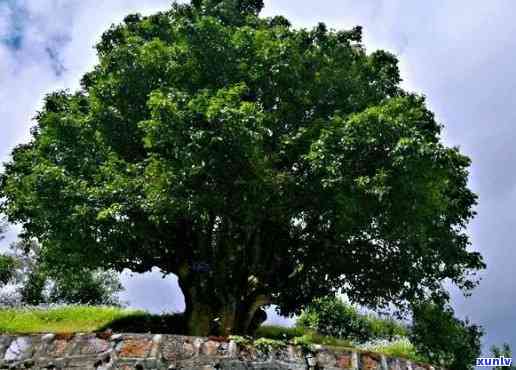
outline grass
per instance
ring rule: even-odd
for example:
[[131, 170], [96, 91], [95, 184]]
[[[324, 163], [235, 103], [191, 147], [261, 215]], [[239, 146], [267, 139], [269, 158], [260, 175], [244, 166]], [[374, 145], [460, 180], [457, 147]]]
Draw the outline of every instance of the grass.
[[305, 329], [298, 327], [286, 327], [274, 325], [263, 325], [257, 329], [256, 337], [262, 337], [271, 339], [282, 340], [290, 340], [296, 337], [299, 337], [305, 335]]
[[51, 332], [56, 333], [95, 332], [110, 329], [117, 332], [146, 333], [151, 332], [159, 332], [165, 334], [184, 334], [182, 315], [178, 314], [171, 314], [153, 315], [144, 311], [111, 307], [73, 306], [65, 306], [61, 307], [51, 308], [0, 309], [0, 333], [18, 334]]
[[27, 333], [35, 333], [50, 332], [61, 333], [84, 332], [91, 332], [99, 330], [107, 326], [111, 323], [138, 317], [146, 314], [141, 311], [123, 309], [111, 307], [68, 306], [48, 309], [37, 309], [33, 308], [21, 309], [4, 309], [0, 310], [0, 333], [20, 334]]
[[265, 338], [288, 341], [296, 339], [300, 339], [304, 342], [312, 344], [318, 344], [337, 347], [351, 347], [352, 343], [348, 340], [322, 335], [310, 330], [300, 327], [285, 327], [273, 325], [263, 325], [258, 330], [255, 336], [258, 338]]
[[383, 340], [384, 341], [378, 341], [378, 343], [368, 344], [359, 347], [360, 349], [384, 354], [388, 356], [403, 358], [413, 361], [418, 362], [428, 362], [428, 359], [420, 355], [416, 350], [413, 344], [406, 338], [401, 338], [391, 342]]

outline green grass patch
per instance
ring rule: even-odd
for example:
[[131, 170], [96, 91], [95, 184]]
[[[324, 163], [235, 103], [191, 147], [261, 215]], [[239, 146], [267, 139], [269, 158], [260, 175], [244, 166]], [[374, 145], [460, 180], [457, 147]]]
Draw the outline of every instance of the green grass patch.
[[360, 347], [362, 349], [374, 352], [382, 353], [388, 356], [403, 358], [413, 361], [418, 362], [428, 362], [428, 359], [418, 354], [413, 344], [406, 338], [401, 338], [394, 341], [389, 342], [385, 341], [380, 341], [379, 343], [366, 345]]
[[296, 337], [302, 336], [306, 334], [306, 329], [299, 327], [286, 327], [274, 325], [262, 325], [257, 331], [255, 337], [258, 338], [266, 338], [278, 340], [290, 340]]
[[84, 332], [91, 332], [101, 330], [110, 324], [115, 322], [145, 315], [142, 311], [131, 310], [112, 307], [67, 306], [47, 309], [32, 308], [22, 309], [0, 309], [0, 332], [14, 334], [52, 332], [61, 333]]
[[318, 344], [337, 347], [351, 347], [351, 343], [349, 340], [332, 337], [319, 334], [309, 329], [301, 327], [285, 327], [273, 325], [262, 325], [257, 331], [255, 338], [265, 338], [277, 340], [292, 341], [299, 341], [308, 344]]

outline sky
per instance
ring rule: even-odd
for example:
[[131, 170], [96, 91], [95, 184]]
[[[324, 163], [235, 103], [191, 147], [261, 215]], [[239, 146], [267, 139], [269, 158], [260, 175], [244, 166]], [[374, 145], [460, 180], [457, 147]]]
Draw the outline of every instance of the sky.
[[[484, 348], [507, 341], [516, 350], [516, 251], [513, 247], [516, 237], [512, 229], [516, 224], [516, 152], [514, 123], [516, 118], [516, 73], [516, 22], [512, 19], [516, 11], [516, 2], [509, 0], [454, 0], [409, 1], [393, 0], [317, 0], [266, 0], [263, 15], [284, 15], [297, 27], [311, 27], [322, 21], [336, 29], [348, 29], [356, 25], [363, 25], [364, 44], [368, 50], [385, 49], [398, 55], [404, 88], [426, 95], [429, 107], [444, 126], [443, 139], [447, 145], [457, 146], [472, 159], [470, 186], [479, 196], [478, 215], [468, 228], [473, 248], [483, 254], [489, 267], [481, 274], [482, 282], [470, 298], [465, 299], [460, 292], [453, 290], [453, 304], [459, 317], [481, 324], [485, 328]], [[57, 89], [76, 89], [81, 76], [95, 64], [96, 56], [93, 46], [110, 24], [120, 22], [127, 14], [137, 12], [147, 14], [168, 8], [170, 0], [0, 0], [0, 161], [6, 161], [13, 146], [28, 141], [33, 117], [40, 106], [44, 95]], [[156, 312], [182, 311], [184, 304], [174, 276], [163, 279], [158, 271], [143, 275], [124, 273], [123, 280], [126, 290], [121, 297], [132, 306]], [[12, 228], [9, 238], [3, 241], [3, 248], [14, 238], [17, 228]], [[271, 313], [272, 322], [290, 322]]]

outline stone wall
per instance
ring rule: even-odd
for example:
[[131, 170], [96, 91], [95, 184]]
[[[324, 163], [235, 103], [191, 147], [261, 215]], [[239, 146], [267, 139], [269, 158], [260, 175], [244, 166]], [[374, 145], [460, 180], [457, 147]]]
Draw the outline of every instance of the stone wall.
[[331, 349], [318, 346], [303, 348], [290, 345], [281, 347], [240, 345], [233, 341], [226, 341], [221, 338], [208, 338], [167, 335], [98, 333], [96, 334], [53, 334], [22, 336], [0, 336], [0, 369], [95, 369], [99, 370], [116, 369], [138, 369], [249, 370], [253, 369], [268, 370], [335, 370], [339, 369], [370, 370], [438, 370], [426, 365], [411, 363], [405, 360], [387, 357], [379, 354], [340, 349]]

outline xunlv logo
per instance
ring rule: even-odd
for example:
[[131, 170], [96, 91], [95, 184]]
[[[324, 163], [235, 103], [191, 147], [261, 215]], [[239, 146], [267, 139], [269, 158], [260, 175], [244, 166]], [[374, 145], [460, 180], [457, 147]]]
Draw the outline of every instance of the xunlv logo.
[[502, 356], [498, 358], [477, 358], [476, 362], [476, 366], [481, 366], [479, 367], [486, 366], [511, 366], [512, 362], [512, 358], [506, 358]]

